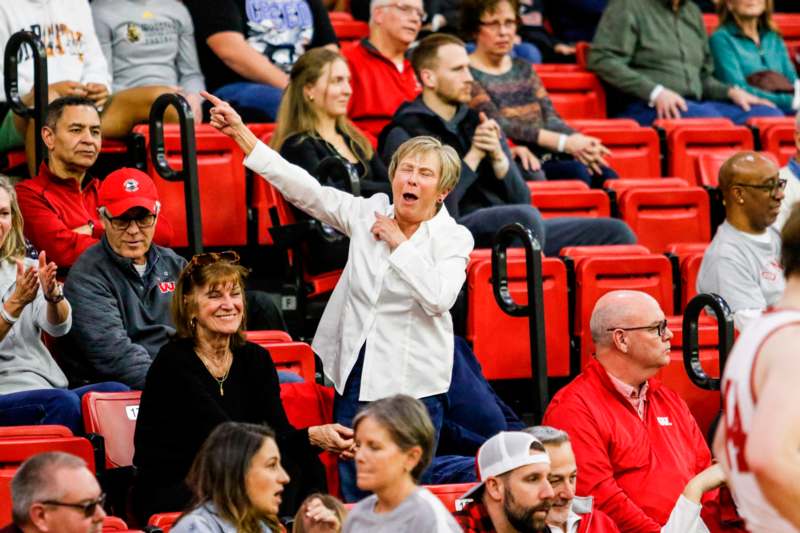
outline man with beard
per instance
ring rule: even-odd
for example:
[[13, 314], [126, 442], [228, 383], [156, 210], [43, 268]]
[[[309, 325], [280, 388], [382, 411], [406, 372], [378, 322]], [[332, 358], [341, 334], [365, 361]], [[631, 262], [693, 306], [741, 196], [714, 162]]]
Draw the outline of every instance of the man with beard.
[[412, 53], [411, 63], [423, 87], [422, 95], [398, 109], [389, 125], [382, 131], [379, 141], [379, 152], [387, 162], [402, 143], [413, 136], [430, 135], [453, 147], [462, 159], [460, 181], [443, 202], [449, 213], [472, 233], [476, 247], [490, 247], [497, 231], [509, 223], [519, 222], [538, 239], [547, 255], [557, 255], [562, 247], [576, 245], [629, 244], [635, 242], [635, 236], [625, 223], [618, 219], [561, 217], [543, 220], [539, 211], [531, 205], [530, 192], [517, 167], [501, 129], [495, 121], [469, 108], [472, 80], [467, 52], [461, 39], [445, 34], [433, 34], [421, 40]]
[[779, 261], [781, 242], [779, 230], [773, 226], [780, 212], [787, 180], [779, 174], [779, 168], [772, 160], [756, 152], [740, 152], [728, 159], [719, 170], [719, 188], [722, 193], [726, 212], [726, 220], [719, 227], [704, 256], [697, 279], [697, 292], [716, 293], [723, 297], [733, 311], [735, 324], [740, 331], [768, 307], [774, 305], [780, 298], [785, 286], [783, 272]]
[[[715, 521], [713, 500], [718, 496], [716, 491], [701, 495], [690, 482], [711, 465], [711, 454], [700, 429], [685, 402], [674, 392], [653, 377], [671, 361], [670, 341], [673, 336], [662, 309], [652, 296], [640, 291], [619, 290], [606, 293], [597, 302], [590, 320], [592, 338], [596, 346], [596, 356], [573, 381], [553, 396], [542, 423], [568, 432], [577, 461], [577, 493], [594, 497], [595, 506], [610, 516], [622, 532], [662, 533], [678, 502], [685, 525], [672, 530], [683, 533], [705, 531], [700, 523], [701, 503], [710, 503], [702, 518]], [[718, 486], [723, 480], [718, 476], [711, 484], [702, 483], [702, 489]], [[686, 489], [691, 485], [693, 495], [686, 498]]]
[[544, 533], [548, 531], [545, 519], [554, 496], [553, 490], [548, 481], [550, 459], [543, 445], [532, 435], [522, 432], [501, 432], [485, 442], [478, 451], [477, 460], [479, 483], [458, 500], [466, 504], [454, 516], [466, 533], [496, 532], [501, 533]]

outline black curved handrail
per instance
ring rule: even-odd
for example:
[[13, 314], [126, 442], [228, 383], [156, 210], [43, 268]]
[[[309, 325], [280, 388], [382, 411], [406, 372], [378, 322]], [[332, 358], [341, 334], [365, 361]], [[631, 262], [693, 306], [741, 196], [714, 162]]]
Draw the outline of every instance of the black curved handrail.
[[[514, 223], [505, 226], [499, 230], [495, 236], [492, 251], [492, 282], [495, 299], [502, 310], [510, 316], [519, 317], [527, 316], [529, 321], [530, 349], [533, 389], [533, 406], [536, 423], [542, 420], [548, 401], [548, 381], [543, 302], [542, 269], [542, 248], [531, 232], [519, 223]], [[515, 302], [508, 288], [507, 259], [507, 249], [513, 242], [521, 239], [525, 251], [526, 263], [526, 282], [528, 298], [528, 305], [522, 305]]]
[[[158, 174], [166, 180], [184, 183], [186, 219], [189, 248], [193, 254], [203, 253], [202, 236], [202, 224], [200, 207], [196, 143], [193, 113], [189, 104], [183, 96], [173, 93], [167, 93], [158, 97], [151, 107], [149, 119], [150, 151], [151, 159]], [[168, 163], [164, 138], [164, 113], [171, 104], [178, 111], [181, 148], [182, 170], [176, 172]]]
[[[20, 31], [13, 34], [6, 45], [4, 53], [4, 88], [6, 96], [6, 100], [13, 112], [22, 117], [34, 119], [35, 131], [35, 144], [36, 170], [44, 159], [45, 151], [44, 143], [39, 133], [43, 127], [48, 101], [48, 86], [47, 57], [45, 47], [41, 41], [34, 33], [27, 31]], [[19, 90], [19, 82], [18, 65], [26, 44], [33, 57], [34, 77], [33, 91], [34, 95], [34, 104], [31, 109], [23, 103]]]
[[702, 367], [699, 356], [698, 325], [699, 315], [708, 307], [716, 314], [718, 331], [718, 346], [720, 377], [723, 373], [727, 356], [731, 349], [734, 337], [734, 328], [733, 315], [728, 305], [722, 297], [716, 294], [701, 293], [694, 297], [685, 307], [682, 327], [683, 341], [683, 360], [685, 369], [691, 381], [700, 388], [713, 391], [720, 390], [720, 379], [708, 376]]

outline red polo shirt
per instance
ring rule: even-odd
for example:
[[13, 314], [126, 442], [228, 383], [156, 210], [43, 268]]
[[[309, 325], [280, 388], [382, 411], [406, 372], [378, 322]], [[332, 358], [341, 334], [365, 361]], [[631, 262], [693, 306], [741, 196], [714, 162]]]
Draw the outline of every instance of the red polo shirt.
[[[31, 179], [22, 181], [16, 185], [18, 201], [24, 221], [24, 234], [39, 251], [46, 251], [48, 260], [52, 260], [60, 267], [70, 267], [85, 249], [96, 243], [103, 234], [104, 229], [97, 211], [99, 180], [86, 175], [82, 189], [75, 179], [61, 179], [52, 173], [46, 163], [42, 162], [37, 175]], [[172, 229], [166, 219], [160, 216], [157, 224], [154, 240], [158, 245], [169, 246], [172, 236]], [[73, 229], [86, 225], [90, 220], [94, 225], [94, 231], [91, 236], [77, 233]]]

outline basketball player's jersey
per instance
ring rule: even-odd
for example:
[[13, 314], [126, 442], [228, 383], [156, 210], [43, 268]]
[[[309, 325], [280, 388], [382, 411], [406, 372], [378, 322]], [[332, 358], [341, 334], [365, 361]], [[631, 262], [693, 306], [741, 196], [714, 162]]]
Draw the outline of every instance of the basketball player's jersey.
[[774, 333], [787, 326], [800, 324], [800, 310], [777, 310], [768, 312], [748, 325], [738, 338], [727, 361], [722, 382], [723, 402], [723, 415], [720, 423], [724, 425], [726, 459], [730, 469], [728, 483], [741, 516], [745, 519], [748, 530], [754, 533], [798, 533], [799, 531], [777, 513], [765, 498], [746, 462], [745, 448], [752, 425], [752, 420], [757, 400], [753, 391], [754, 367], [761, 348], [766, 340]]

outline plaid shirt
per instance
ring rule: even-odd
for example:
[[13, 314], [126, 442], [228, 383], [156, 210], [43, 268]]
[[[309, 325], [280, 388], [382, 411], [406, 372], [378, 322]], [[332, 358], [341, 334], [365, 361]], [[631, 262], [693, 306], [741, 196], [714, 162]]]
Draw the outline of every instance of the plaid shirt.
[[491, 533], [495, 532], [494, 526], [489, 516], [485, 507], [480, 501], [470, 500], [464, 500], [468, 502], [462, 509], [454, 514], [455, 519], [462, 528], [465, 533]]

